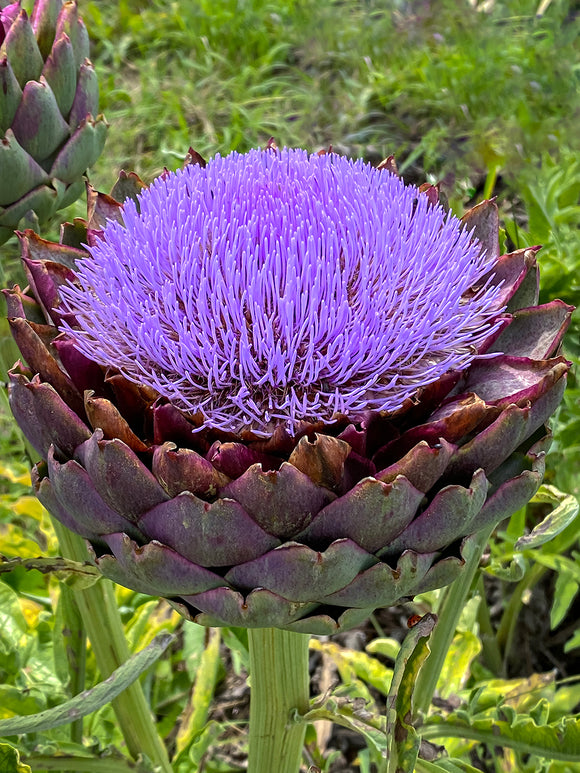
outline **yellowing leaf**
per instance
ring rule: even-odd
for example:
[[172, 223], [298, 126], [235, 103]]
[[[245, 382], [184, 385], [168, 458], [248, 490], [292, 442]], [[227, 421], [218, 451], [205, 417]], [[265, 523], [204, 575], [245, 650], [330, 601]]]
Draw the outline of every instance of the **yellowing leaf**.
[[19, 753], [17, 749], [8, 744], [0, 743], [0, 773], [31, 773], [31, 768], [20, 761]]
[[30, 473], [27, 466], [18, 464], [8, 465], [0, 461], [0, 477], [7, 479], [12, 483], [18, 484], [24, 486], [30, 486], [31, 482]]
[[38, 556], [40, 552], [40, 547], [35, 541], [24, 535], [23, 530], [19, 527], [11, 523], [0, 524], [0, 554], [9, 557], [13, 557], [32, 558]]
[[209, 641], [201, 656], [201, 660], [197, 675], [191, 694], [190, 699], [179, 719], [179, 725], [176, 738], [176, 759], [201, 732], [206, 724], [211, 703], [213, 699], [216, 685], [219, 664], [220, 628], [211, 628], [209, 632]]
[[32, 496], [24, 495], [15, 501], [12, 506], [13, 511], [18, 515], [32, 517], [40, 523], [44, 517], [45, 511], [39, 500]]
[[43, 609], [42, 605], [30, 599], [20, 597], [20, 606], [29, 628], [35, 628], [38, 622], [39, 616]]
[[448, 698], [451, 694], [456, 693], [461, 689], [470, 675], [471, 664], [481, 650], [481, 641], [470, 631], [463, 631], [456, 634], [447, 653], [437, 685], [437, 689], [443, 698]]
[[344, 682], [348, 684], [350, 673], [364, 682], [374, 687], [384, 695], [388, 694], [393, 672], [376, 659], [363, 652], [343, 648], [332, 642], [321, 642], [313, 638], [310, 642], [310, 648], [326, 652], [335, 663]]

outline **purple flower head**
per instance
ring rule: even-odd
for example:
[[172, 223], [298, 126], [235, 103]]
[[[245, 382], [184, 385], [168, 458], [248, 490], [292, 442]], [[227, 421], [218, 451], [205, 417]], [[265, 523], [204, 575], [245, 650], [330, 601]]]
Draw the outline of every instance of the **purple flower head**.
[[396, 410], [417, 391], [451, 369], [464, 369], [498, 325], [500, 288], [482, 281], [494, 263], [458, 221], [390, 172], [332, 154], [317, 156], [293, 148], [216, 156], [203, 168], [196, 164], [157, 179], [140, 197], [140, 215], [132, 201], [125, 203], [124, 224], [109, 222], [102, 238], [78, 266], [78, 285], [63, 289], [65, 304], [79, 325], [68, 329], [79, 350], [96, 362], [116, 369], [133, 382], [146, 384], [186, 411], [201, 415], [204, 424], [234, 432], [247, 428], [263, 434], [282, 422], [291, 433], [298, 421], [330, 421], [336, 413], [354, 417], [368, 410]]

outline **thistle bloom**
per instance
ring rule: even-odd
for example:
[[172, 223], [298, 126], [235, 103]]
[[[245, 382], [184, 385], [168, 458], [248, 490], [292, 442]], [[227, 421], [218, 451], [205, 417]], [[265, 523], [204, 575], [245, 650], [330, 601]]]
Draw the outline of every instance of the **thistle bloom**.
[[146, 383], [182, 409], [201, 415], [204, 425], [235, 432], [250, 428], [265, 435], [278, 422], [292, 431], [299, 420], [330, 422], [338, 413], [356, 417], [366, 410], [396, 410], [421, 387], [433, 382], [448, 370], [468, 366], [485, 340], [497, 329], [501, 288], [483, 280], [494, 262], [461, 224], [390, 172], [334, 155], [309, 156], [302, 150], [257, 151], [215, 159], [205, 168], [195, 164], [155, 181], [140, 202], [140, 213], [132, 200], [124, 209], [123, 224], [112, 223], [76, 272], [79, 284], [62, 291], [66, 307], [77, 319], [78, 329], [70, 330], [79, 350], [102, 365], [113, 367], [134, 383]]
[[183, 614], [203, 624], [283, 628], [299, 632], [328, 633], [357, 624], [375, 608], [450, 582], [462, 570], [466, 539], [522, 507], [541, 484], [549, 438], [544, 424], [561, 399], [569, 363], [556, 355], [572, 309], [560, 301], [538, 306], [535, 248], [499, 256], [497, 209], [486, 201], [458, 220], [440, 207], [436, 189], [407, 187], [393, 172], [329, 154], [309, 157], [304, 151], [267, 149], [189, 165], [175, 174], [165, 173], [146, 190], [137, 177], [124, 175], [110, 196], [92, 193], [87, 228], [65, 226], [62, 245], [45, 242], [31, 232], [22, 235], [23, 257], [34, 297], [16, 288], [7, 295], [12, 328], [28, 367], [18, 365], [11, 374], [11, 405], [16, 418], [44, 460], [34, 470], [38, 498], [66, 525], [91, 541], [102, 573], [135, 590], [168, 597]]

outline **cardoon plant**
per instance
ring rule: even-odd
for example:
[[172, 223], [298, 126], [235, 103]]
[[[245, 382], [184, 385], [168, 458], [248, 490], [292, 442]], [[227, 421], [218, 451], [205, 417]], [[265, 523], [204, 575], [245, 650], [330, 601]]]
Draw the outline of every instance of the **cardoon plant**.
[[[254, 694], [250, 724], [250, 770], [298, 770], [303, 734], [301, 726], [286, 728], [289, 709], [307, 710], [307, 634], [330, 634], [362, 622], [373, 610], [451, 582], [464, 568], [466, 539], [494, 525], [524, 505], [541, 484], [549, 438], [545, 423], [561, 399], [569, 364], [557, 352], [572, 309], [558, 300], [539, 307], [535, 248], [499, 256], [497, 209], [486, 201], [458, 220], [439, 205], [437, 188], [406, 186], [387, 162], [377, 169], [339, 156], [271, 148], [204, 161], [193, 153], [184, 169], [160, 176], [147, 190], [136, 177], [124, 175], [110, 196], [92, 193], [88, 224], [64, 227], [62, 245], [47, 243], [29, 231], [20, 236], [31, 292], [16, 288], [7, 294], [13, 332], [25, 361], [11, 371], [11, 404], [15, 417], [42, 460], [34, 469], [36, 495], [65, 526], [89, 539], [102, 574], [136, 591], [167, 597], [184, 616], [204, 625], [249, 628]], [[267, 699], [278, 707], [278, 715], [263, 708]]]

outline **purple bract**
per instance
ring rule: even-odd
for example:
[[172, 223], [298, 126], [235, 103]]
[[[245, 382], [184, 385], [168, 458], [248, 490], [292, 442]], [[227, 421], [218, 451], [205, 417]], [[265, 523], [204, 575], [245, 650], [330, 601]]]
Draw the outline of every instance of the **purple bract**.
[[110, 222], [77, 268], [77, 284], [61, 289], [66, 309], [75, 319], [68, 328], [77, 348], [92, 360], [120, 371], [128, 380], [152, 387], [180, 408], [197, 415], [199, 424], [233, 432], [249, 429], [265, 435], [282, 422], [291, 433], [300, 420], [328, 422], [337, 415], [357, 416], [368, 410], [396, 410], [419, 390], [451, 370], [463, 370], [501, 324], [502, 285], [486, 280], [497, 256], [487, 254], [460, 221], [390, 172], [332, 154], [308, 155], [304, 150], [268, 150], [214, 157], [205, 167], [196, 164], [158, 178], [140, 197], [140, 213], [132, 200], [125, 204], [122, 223]]

